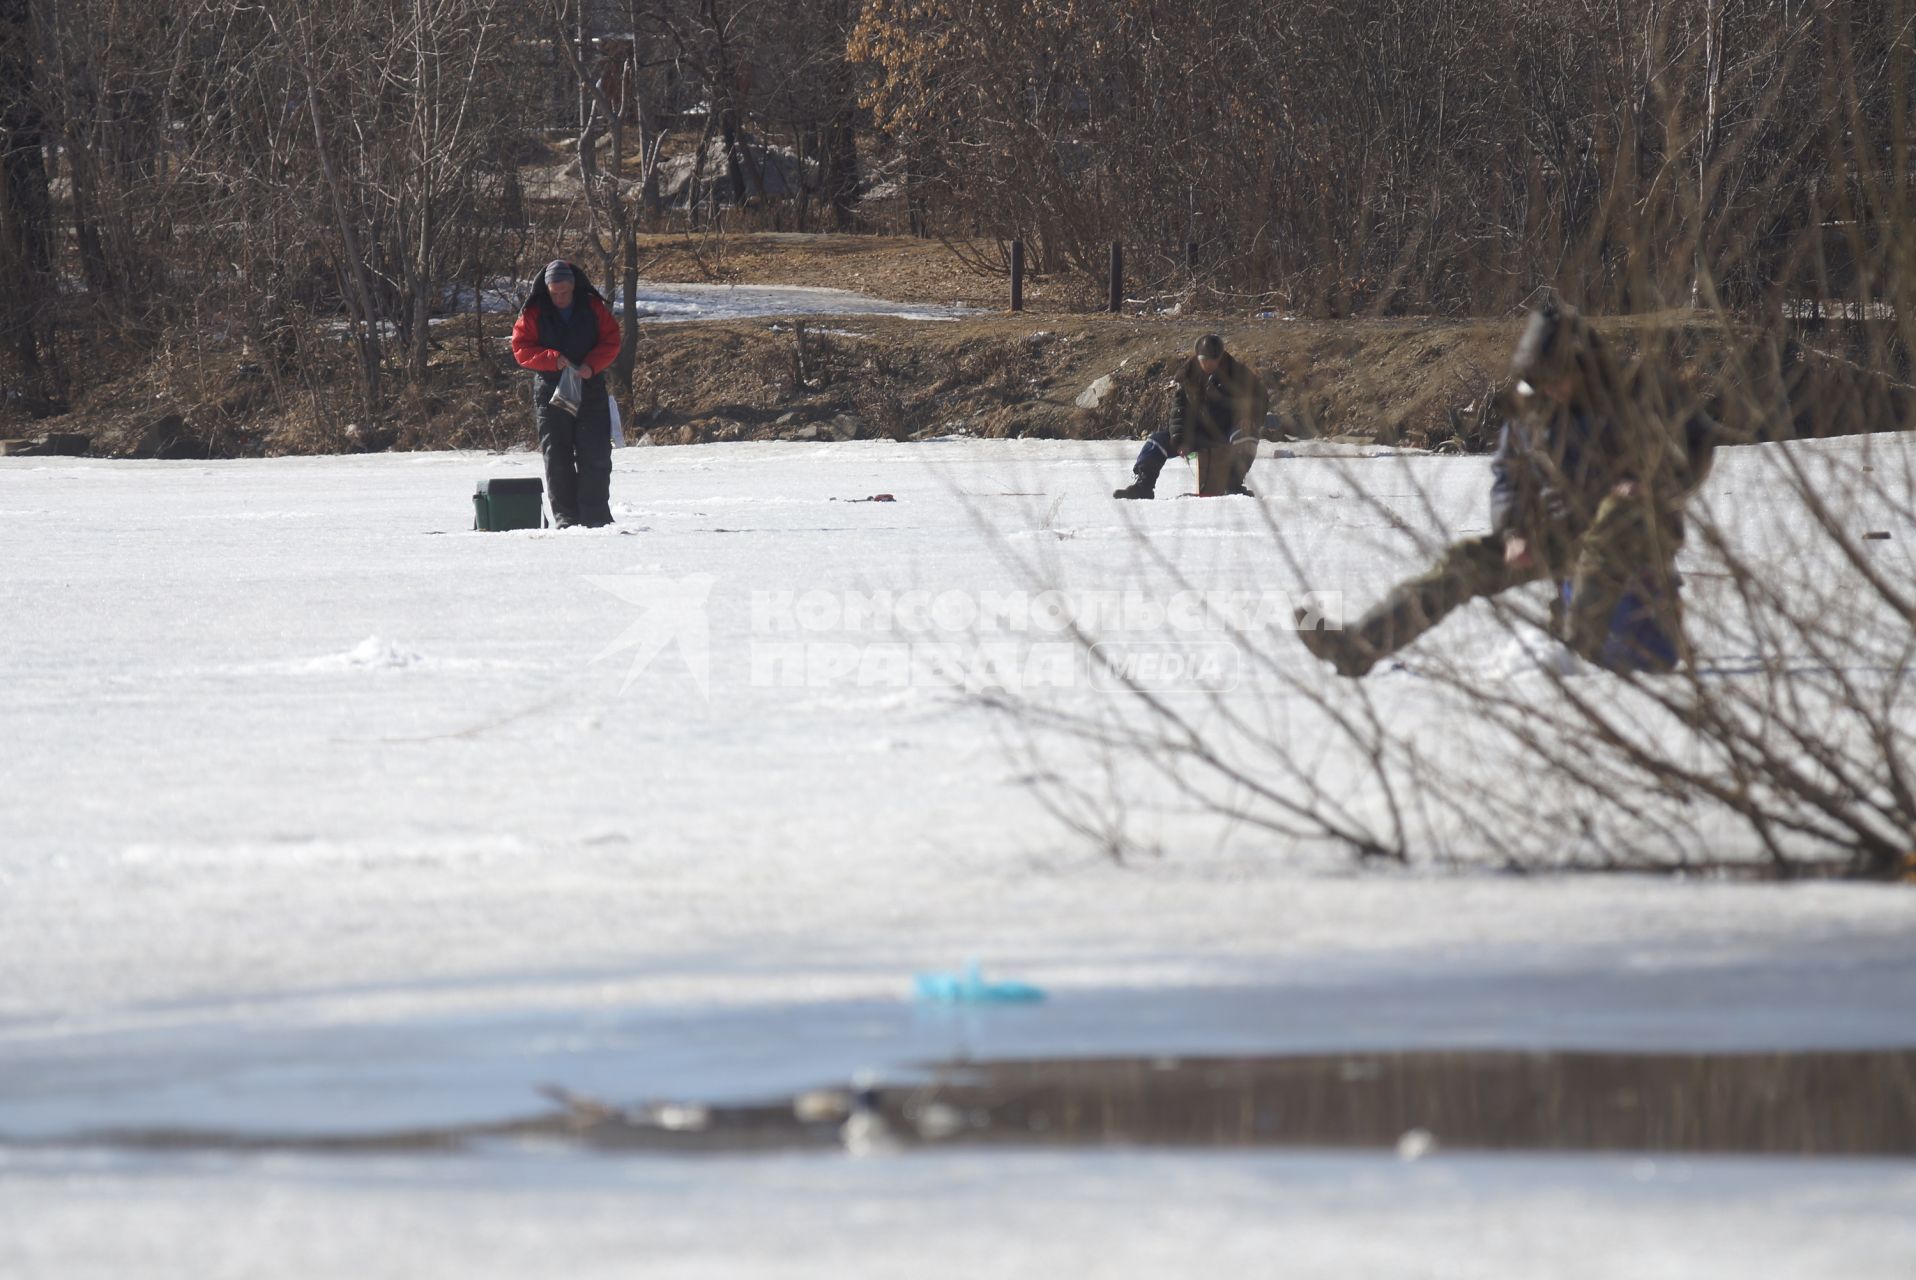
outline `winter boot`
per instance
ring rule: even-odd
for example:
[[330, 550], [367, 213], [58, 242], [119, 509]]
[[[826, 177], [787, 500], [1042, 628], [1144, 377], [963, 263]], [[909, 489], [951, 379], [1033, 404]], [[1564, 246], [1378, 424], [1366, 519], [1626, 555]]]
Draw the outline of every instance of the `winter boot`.
[[1155, 486], [1153, 481], [1138, 477], [1132, 484], [1115, 490], [1112, 496], [1116, 499], [1154, 499]]
[[1357, 679], [1367, 674], [1379, 656], [1355, 629], [1332, 630], [1315, 626], [1307, 610], [1299, 609], [1294, 613], [1299, 639], [1313, 656], [1332, 665], [1339, 675]]

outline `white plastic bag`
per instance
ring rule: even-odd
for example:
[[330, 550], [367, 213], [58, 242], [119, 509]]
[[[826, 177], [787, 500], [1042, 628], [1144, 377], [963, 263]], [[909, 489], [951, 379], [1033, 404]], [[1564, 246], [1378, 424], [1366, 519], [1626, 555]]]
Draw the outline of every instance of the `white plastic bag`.
[[568, 364], [561, 373], [558, 384], [550, 398], [550, 405], [576, 417], [583, 398], [583, 385], [576, 367]]
[[626, 441], [622, 425], [620, 411], [615, 398], [608, 393], [608, 400], [611, 444], [613, 448], [621, 448], [626, 447]]

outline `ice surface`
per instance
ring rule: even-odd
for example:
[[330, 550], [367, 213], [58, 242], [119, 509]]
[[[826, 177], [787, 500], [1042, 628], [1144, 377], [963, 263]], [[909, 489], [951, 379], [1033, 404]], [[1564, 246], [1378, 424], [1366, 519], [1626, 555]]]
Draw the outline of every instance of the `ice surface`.
[[[790, 1087], [970, 1038], [1002, 1052], [1427, 1045], [1790, 1046], [1911, 1043], [1916, 1037], [1916, 897], [1890, 888], [1351, 871], [1337, 855], [1226, 824], [1149, 785], [1124, 799], [1162, 856], [1119, 867], [1051, 821], [1027, 785], [1036, 770], [1097, 778], [1089, 752], [1040, 752], [960, 687], [846, 678], [835, 650], [796, 688], [759, 678], [757, 649], [810, 639], [788, 594], [1000, 593], [1030, 588], [1021, 560], [1060, 585], [1159, 588], [1171, 568], [1209, 589], [1376, 592], [1421, 556], [1410, 530], [1482, 528], [1487, 474], [1482, 459], [1306, 457], [1259, 462], [1259, 500], [1165, 501], [1113, 509], [1132, 445], [946, 441], [631, 450], [615, 461], [613, 531], [470, 532], [474, 480], [538, 472], [533, 455], [440, 454], [210, 463], [0, 459], [0, 1130], [62, 1132], [111, 1119], [321, 1124], [524, 1113], [532, 1085], [555, 1077], [617, 1096]], [[1407, 1251], [1453, 1214], [1479, 1246], [1426, 1274], [1522, 1275], [1549, 1241], [1589, 1240], [1592, 1275], [1643, 1247], [1670, 1267], [1798, 1249], [1790, 1274], [1882, 1274], [1909, 1255], [1907, 1165], [1883, 1164], [1869, 1188], [1840, 1165], [1709, 1169], [1689, 1223], [1606, 1161], [1449, 1165], [1443, 1153], [1417, 1166], [1177, 1158], [907, 1164], [900, 1191], [815, 1162], [775, 1161], [738, 1175], [614, 1163], [577, 1183], [562, 1165], [92, 1166], [0, 1156], [0, 1273], [126, 1274], [98, 1220], [109, 1205], [138, 1219], [122, 1238], [160, 1241], [147, 1274], [203, 1274], [212, 1188], [242, 1203], [221, 1225], [228, 1256], [262, 1270], [252, 1223], [279, 1220], [315, 1262], [265, 1271], [325, 1275], [329, 1226], [377, 1202], [366, 1232], [398, 1274], [476, 1274], [572, 1223], [571, 1275], [632, 1259], [631, 1197], [713, 1243], [687, 1270], [760, 1267], [819, 1203], [873, 1215], [874, 1258], [898, 1257], [939, 1228], [1016, 1260], [1019, 1194], [1060, 1216], [1028, 1239], [1032, 1268], [1082, 1262], [1170, 1178], [1191, 1200], [1150, 1230], [1209, 1243], [1219, 1265], [1291, 1238], [1307, 1260], [1343, 1240], [1355, 1274], [1392, 1274], [1382, 1215], [1400, 1211]], [[1052, 993], [1023, 1023], [927, 1027], [909, 1013], [910, 974], [976, 958]], [[1781, 533], [1748, 450], [1725, 456], [1710, 490], [1755, 546]], [[1481, 651], [1485, 677], [1543, 685], [1536, 652], [1473, 616], [1444, 631]], [[1411, 731], [1443, 727], [1424, 681], [1386, 672], [1376, 696]], [[471, 1268], [407, 1266], [423, 1240], [475, 1220], [497, 1228], [441, 1241]], [[1011, 1217], [974, 1231], [928, 1207], [948, 1197]], [[763, 1255], [727, 1225], [756, 1204], [774, 1223]], [[1082, 679], [1040, 695], [1080, 708], [1107, 696]], [[1307, 727], [1308, 707], [1267, 689], [1273, 715]], [[1301, 561], [1272, 556], [1267, 516], [1282, 526]], [[1109, 1269], [1151, 1272], [1143, 1246]], [[865, 648], [912, 637], [867, 631]]]
[[828, 1157], [568, 1160], [531, 1154], [460, 1160], [223, 1159], [177, 1162], [0, 1154], [0, 1272], [22, 1279], [212, 1280], [268, 1274], [290, 1280], [325, 1278], [648, 1277], [1130, 1277], [1273, 1274], [1309, 1280], [1536, 1277], [1558, 1280], [1742, 1280], [1754, 1276], [1905, 1280], [1916, 1257], [1916, 1169], [1906, 1162], [1457, 1156], [1441, 1152], [1409, 1164], [1389, 1155], [1071, 1154], [922, 1154], [862, 1160]]

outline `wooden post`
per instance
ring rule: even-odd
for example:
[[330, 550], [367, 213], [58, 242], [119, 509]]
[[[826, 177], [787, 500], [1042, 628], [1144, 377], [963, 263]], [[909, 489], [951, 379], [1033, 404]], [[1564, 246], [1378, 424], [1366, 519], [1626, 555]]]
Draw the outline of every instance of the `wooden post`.
[[1010, 275], [1011, 302], [1009, 307], [1013, 313], [1022, 311], [1023, 301], [1024, 248], [1023, 240], [1013, 240], [1011, 244]]
[[1123, 252], [1121, 243], [1113, 242], [1111, 246], [1110, 265], [1110, 275], [1109, 310], [1115, 314], [1121, 313], [1123, 300]]

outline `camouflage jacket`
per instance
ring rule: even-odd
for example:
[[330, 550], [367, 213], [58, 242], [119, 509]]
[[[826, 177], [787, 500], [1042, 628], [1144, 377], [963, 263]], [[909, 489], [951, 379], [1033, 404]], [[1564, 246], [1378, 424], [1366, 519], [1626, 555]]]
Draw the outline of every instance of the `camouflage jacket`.
[[1514, 413], [1506, 418], [1492, 462], [1491, 525], [1493, 532], [1558, 532], [1578, 536], [1589, 525], [1602, 501], [1622, 480], [1636, 480], [1661, 510], [1676, 512], [1707, 476], [1719, 434], [1716, 424], [1702, 411], [1691, 411], [1678, 420], [1679, 405], [1646, 403], [1640, 379], [1633, 376], [1626, 387], [1627, 423], [1586, 409], [1558, 408], [1551, 412]]
[[1215, 374], [1205, 375], [1196, 356], [1189, 357], [1175, 376], [1170, 432], [1175, 453], [1219, 447], [1228, 444], [1236, 430], [1245, 429], [1254, 435], [1261, 431], [1269, 408], [1269, 395], [1260, 377], [1252, 370], [1226, 352]]

